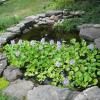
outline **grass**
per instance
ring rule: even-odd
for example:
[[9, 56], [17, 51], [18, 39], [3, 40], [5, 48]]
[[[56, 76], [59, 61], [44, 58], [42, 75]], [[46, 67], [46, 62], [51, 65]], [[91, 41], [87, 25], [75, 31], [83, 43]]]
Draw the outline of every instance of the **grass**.
[[45, 7], [50, 3], [50, 0], [8, 0], [6, 3], [0, 6], [0, 31], [1, 31], [12, 25], [17, 23], [22, 19], [27, 16], [39, 13], [44, 12], [46, 11]]
[[83, 23], [95, 23], [93, 24], [97, 23], [95, 24], [100, 24], [100, 2], [88, 2], [88, 0], [81, 2], [83, 1], [79, 2], [75, 2], [74, 0], [56, 0], [53, 4], [52, 2], [51, 9], [53, 7], [57, 9], [64, 9], [77, 10], [81, 10], [85, 11], [85, 15], [81, 18], [83, 18]]
[[1, 90], [0, 92], [0, 100], [18, 100], [16, 98], [10, 97], [5, 95], [1, 93]]

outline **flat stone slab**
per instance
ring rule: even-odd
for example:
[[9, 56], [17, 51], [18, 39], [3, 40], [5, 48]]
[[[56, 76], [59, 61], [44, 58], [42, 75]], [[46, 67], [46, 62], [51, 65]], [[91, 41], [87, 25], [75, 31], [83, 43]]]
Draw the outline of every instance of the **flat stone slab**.
[[18, 80], [14, 82], [7, 87], [3, 92], [5, 94], [9, 96], [12, 96], [18, 98], [20, 100], [25, 100], [26, 94], [27, 96], [27, 92], [32, 89], [34, 85], [33, 84], [31, 81], [22, 80]]
[[27, 100], [67, 100], [68, 97], [71, 92], [70, 90], [66, 88], [67, 89], [63, 89], [56, 87], [48, 85], [44, 85], [44, 86], [35, 87], [34, 89], [29, 91], [27, 95]]
[[90, 41], [94, 41], [96, 39], [100, 37], [100, 25], [96, 24], [95, 25], [91, 24], [86, 24], [81, 26], [80, 27], [80, 37], [84, 38], [85, 39]]
[[92, 87], [87, 89], [83, 91], [84, 94], [87, 98], [87, 100], [100, 100], [100, 88], [96, 86], [94, 86]]
[[94, 40], [95, 43], [97, 48], [100, 49], [100, 38], [98, 38]]

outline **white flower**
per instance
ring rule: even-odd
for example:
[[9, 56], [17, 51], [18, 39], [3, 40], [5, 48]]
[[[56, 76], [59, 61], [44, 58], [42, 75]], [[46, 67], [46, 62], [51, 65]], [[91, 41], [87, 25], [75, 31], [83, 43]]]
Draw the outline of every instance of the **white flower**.
[[20, 39], [18, 42], [19, 46], [20, 45], [22, 44], [22, 40]]
[[11, 45], [14, 45], [15, 44], [15, 40], [11, 40]]
[[39, 46], [39, 50], [43, 50], [43, 46]]
[[54, 44], [54, 40], [50, 40], [50, 45], [53, 45]]
[[62, 46], [61, 42], [59, 41], [57, 41], [57, 50], [60, 50]]
[[88, 49], [93, 50], [94, 48], [94, 44], [90, 44], [89, 46], [88, 44]]
[[61, 64], [58, 60], [55, 64], [56, 67], [60, 67], [61, 65]]
[[75, 64], [75, 60], [73, 59], [71, 59], [69, 63], [71, 64], [69, 65], [71, 65]]
[[45, 43], [45, 38], [42, 38], [40, 42], [43, 44]]
[[19, 57], [20, 55], [20, 51], [16, 51], [15, 53], [16, 57]]
[[35, 45], [35, 41], [33, 39], [31, 42], [30, 40], [30, 45], [33, 46]]

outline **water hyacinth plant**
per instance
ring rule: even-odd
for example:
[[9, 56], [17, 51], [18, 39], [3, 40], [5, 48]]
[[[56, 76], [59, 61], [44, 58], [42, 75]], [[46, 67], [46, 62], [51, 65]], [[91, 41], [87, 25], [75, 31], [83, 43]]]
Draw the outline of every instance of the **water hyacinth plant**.
[[21, 41], [14, 45], [8, 44], [4, 46], [4, 52], [6, 55], [8, 59], [9, 64], [19, 68], [22, 70], [24, 69], [25, 74], [24, 72], [25, 77], [32, 78], [33, 78], [38, 82], [41, 84], [43, 83], [47, 83], [58, 86], [63, 87], [69, 86], [70, 87], [79, 88], [83, 89], [90, 86], [97, 85], [99, 81], [100, 73], [100, 50], [96, 49], [95, 46], [96, 45], [87, 45], [85, 41], [83, 40], [79, 43], [78, 41], [77, 43], [75, 39], [72, 39], [68, 45], [63, 42], [57, 41], [57, 43], [53, 43], [55, 42], [52, 40], [50, 42], [46, 42], [44, 37], [43, 39], [42, 37], [41, 41], [35, 41], [35, 40], [28, 42], [30, 41]]

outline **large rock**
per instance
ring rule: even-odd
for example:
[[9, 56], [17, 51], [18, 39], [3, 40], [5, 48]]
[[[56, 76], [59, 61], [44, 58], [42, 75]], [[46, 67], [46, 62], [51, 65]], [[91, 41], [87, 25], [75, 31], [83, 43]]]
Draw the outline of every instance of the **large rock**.
[[98, 39], [95, 39], [95, 43], [97, 48], [100, 49], [100, 38], [96, 38]]
[[7, 28], [7, 32], [10, 32], [20, 34], [21, 32], [20, 27], [16, 26], [12, 26], [14, 27]]
[[6, 79], [10, 81], [14, 81], [22, 76], [22, 74], [20, 70], [12, 66], [8, 66], [4, 71], [3, 75]]
[[71, 91], [67, 89], [60, 89], [60, 88], [48, 85], [44, 85], [46, 86], [42, 86], [36, 87], [32, 90], [29, 91], [27, 95], [27, 100], [67, 100], [68, 97], [71, 93]]
[[22, 80], [18, 80], [8, 86], [3, 92], [5, 94], [9, 96], [15, 97], [19, 99], [20, 100], [25, 100], [25, 96], [26, 97], [28, 91], [32, 89], [34, 85], [33, 84], [31, 81]]
[[0, 76], [1, 76], [3, 72], [7, 65], [7, 61], [8, 60], [4, 59], [0, 61]]
[[87, 98], [87, 100], [100, 100], [100, 88], [99, 88], [96, 86], [89, 88], [83, 91], [84, 94]]
[[80, 29], [80, 36], [85, 39], [91, 41], [95, 41], [93, 40], [100, 37], [100, 25], [98, 24], [85, 24], [79, 27]]

